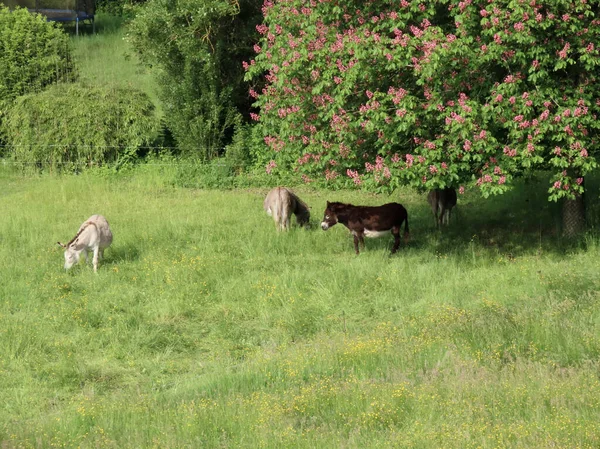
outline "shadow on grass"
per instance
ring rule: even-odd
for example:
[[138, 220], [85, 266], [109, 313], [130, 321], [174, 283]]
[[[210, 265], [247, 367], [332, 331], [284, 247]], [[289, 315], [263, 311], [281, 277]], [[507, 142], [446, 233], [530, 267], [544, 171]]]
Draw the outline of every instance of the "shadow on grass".
[[130, 243], [125, 245], [120, 245], [113, 248], [112, 246], [105, 251], [105, 263], [110, 264], [117, 264], [123, 262], [131, 262], [139, 260], [141, 254], [139, 248]]
[[[435, 228], [433, 216], [424, 196], [422, 205], [412, 209], [411, 236], [410, 248], [428, 249], [439, 254], [454, 254], [474, 251], [485, 254], [505, 256], [509, 259], [520, 256], [544, 253], [562, 255], [585, 245], [585, 235], [571, 239], [561, 236], [561, 203], [548, 202], [545, 182], [520, 183], [511, 191], [503, 195], [482, 200], [476, 193], [459, 198], [457, 206], [453, 211], [450, 225], [439, 230]], [[600, 209], [597, 203], [598, 193], [597, 182], [587, 186], [586, 205], [590, 233], [594, 234]]]
[[[437, 230], [425, 195], [415, 204], [408, 205], [410, 237], [407, 245], [403, 241], [404, 225], [402, 226], [400, 248], [395, 256], [401, 256], [403, 251], [418, 251], [441, 255], [461, 255], [475, 253], [479, 256], [502, 257], [510, 259], [527, 255], [552, 254], [560, 256], [585, 246], [586, 235], [571, 239], [565, 238], [561, 235], [561, 203], [549, 202], [547, 198], [546, 185], [543, 181], [520, 182], [512, 191], [500, 196], [483, 199], [475, 192], [460, 196], [457, 206], [453, 209], [450, 225]], [[597, 203], [598, 190], [596, 185], [588, 186], [586, 205], [588, 222], [592, 236], [599, 221], [600, 207]], [[360, 252], [379, 251], [391, 253], [393, 238], [391, 234], [377, 238], [365, 238], [365, 248], [359, 247]], [[348, 252], [354, 254], [353, 236], [348, 232], [347, 241]], [[311, 222], [311, 231], [320, 232], [318, 224]]]

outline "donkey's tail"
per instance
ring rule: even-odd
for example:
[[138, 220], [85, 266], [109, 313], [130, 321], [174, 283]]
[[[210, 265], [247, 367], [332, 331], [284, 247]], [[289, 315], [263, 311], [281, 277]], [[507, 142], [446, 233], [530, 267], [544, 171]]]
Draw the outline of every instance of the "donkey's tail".
[[404, 242], [405, 244], [408, 242], [409, 238], [409, 228], [408, 217], [408, 213], [405, 218], [404, 235]]

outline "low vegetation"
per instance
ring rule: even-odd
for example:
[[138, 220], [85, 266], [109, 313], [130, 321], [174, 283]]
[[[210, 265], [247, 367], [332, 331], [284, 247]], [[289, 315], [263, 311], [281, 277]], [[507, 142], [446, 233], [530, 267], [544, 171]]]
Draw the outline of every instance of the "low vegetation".
[[[164, 166], [145, 165], [117, 176], [101, 171], [66, 177], [42, 176], [24, 178], [0, 169], [3, 212], [0, 216], [0, 374], [0, 440], [3, 447], [116, 447], [120, 448], [275, 447], [436, 447], [598, 447], [600, 443], [600, 389], [598, 357], [600, 353], [600, 241], [592, 232], [576, 243], [561, 240], [553, 218], [557, 205], [547, 202], [544, 183], [530, 185], [486, 202], [468, 192], [460, 198], [449, 229], [437, 232], [425, 196], [404, 189], [388, 197], [346, 191], [296, 190], [312, 208], [312, 229], [279, 233], [261, 207], [267, 189], [199, 190], [174, 187]], [[360, 256], [355, 256], [347, 230], [338, 226], [326, 233], [317, 227], [327, 199], [374, 205], [394, 199], [406, 205], [411, 223], [411, 241], [390, 258], [391, 238], [368, 240]], [[115, 237], [96, 275], [89, 264], [64, 272], [62, 250], [55, 241], [70, 238], [82, 221], [95, 212], [107, 216]]]
[[99, 87], [73, 83], [55, 85], [42, 92], [19, 97], [11, 108], [1, 127], [7, 137], [7, 155], [22, 164], [34, 164], [52, 170], [111, 163], [117, 166], [138, 160], [139, 148], [156, 140], [159, 134], [160, 122], [156, 115], [154, 105], [145, 93], [136, 89], [108, 85]]

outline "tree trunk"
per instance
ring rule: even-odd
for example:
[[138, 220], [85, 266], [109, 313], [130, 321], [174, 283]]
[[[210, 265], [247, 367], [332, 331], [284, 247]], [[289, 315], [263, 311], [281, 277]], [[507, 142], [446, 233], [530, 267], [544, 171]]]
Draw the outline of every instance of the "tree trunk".
[[564, 199], [562, 207], [562, 221], [563, 235], [566, 237], [573, 237], [585, 230], [586, 224], [584, 195], [576, 194], [575, 199]]

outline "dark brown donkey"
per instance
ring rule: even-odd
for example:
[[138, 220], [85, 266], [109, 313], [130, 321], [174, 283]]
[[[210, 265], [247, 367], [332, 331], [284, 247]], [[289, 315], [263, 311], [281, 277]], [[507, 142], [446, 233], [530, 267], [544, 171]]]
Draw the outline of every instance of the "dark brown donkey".
[[436, 189], [428, 193], [428, 200], [433, 212], [436, 224], [438, 228], [445, 224], [448, 226], [452, 208], [457, 204], [457, 196], [454, 188], [446, 188], [444, 189]]
[[327, 230], [339, 222], [348, 228], [354, 236], [354, 245], [356, 254], [359, 254], [359, 241], [364, 249], [364, 236], [371, 237], [378, 237], [391, 231], [394, 238], [394, 244], [391, 252], [393, 254], [398, 250], [400, 243], [400, 229], [403, 222], [405, 222], [404, 235], [405, 243], [407, 242], [409, 233], [407, 211], [400, 203], [390, 203], [379, 206], [357, 206], [335, 202], [327, 202], [326, 208], [321, 226], [323, 230]]

